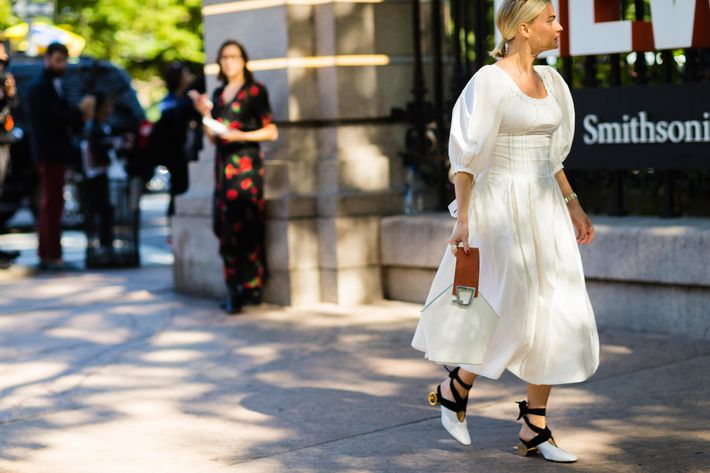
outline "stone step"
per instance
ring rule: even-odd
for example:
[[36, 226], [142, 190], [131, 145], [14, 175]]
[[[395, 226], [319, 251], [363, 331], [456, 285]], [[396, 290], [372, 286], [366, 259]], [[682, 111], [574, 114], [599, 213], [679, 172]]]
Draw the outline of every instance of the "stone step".
[[[619, 217], [591, 216], [596, 232], [593, 244], [580, 246], [589, 295], [597, 317], [598, 324], [639, 330], [688, 335], [695, 338], [710, 339], [710, 318], [707, 313], [710, 297], [710, 219], [691, 218], [667, 219], [648, 217]], [[455, 221], [444, 212], [409, 216], [383, 217], [381, 225], [381, 258], [385, 298], [423, 303], [436, 270], [447, 247], [447, 242]]]

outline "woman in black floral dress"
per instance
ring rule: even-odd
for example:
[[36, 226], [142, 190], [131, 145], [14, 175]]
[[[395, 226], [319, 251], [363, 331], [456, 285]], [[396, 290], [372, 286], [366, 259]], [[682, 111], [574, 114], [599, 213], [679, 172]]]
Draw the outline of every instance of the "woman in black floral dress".
[[196, 108], [206, 117], [210, 116], [227, 127], [227, 131], [218, 133], [205, 126], [209, 139], [216, 145], [213, 229], [220, 242], [220, 253], [223, 259], [228, 295], [224, 308], [230, 314], [238, 313], [243, 305], [260, 303], [262, 288], [268, 276], [264, 243], [265, 238], [264, 219], [265, 200], [263, 195], [264, 179], [263, 153], [258, 142], [276, 140], [279, 132], [273, 122], [266, 88], [255, 80], [247, 67], [248, 57], [242, 45], [232, 39], [223, 43], [219, 49], [217, 59], [220, 68], [219, 79], [223, 84], [214, 91], [211, 103], [205, 96], [192, 95]]

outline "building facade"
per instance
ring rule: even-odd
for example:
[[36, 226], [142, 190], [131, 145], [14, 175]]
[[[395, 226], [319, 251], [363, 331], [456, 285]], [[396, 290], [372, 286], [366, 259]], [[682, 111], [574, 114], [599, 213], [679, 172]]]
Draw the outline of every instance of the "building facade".
[[[266, 146], [267, 249], [271, 278], [264, 297], [277, 304], [337, 303], [358, 304], [385, 298], [422, 301], [442, 253], [452, 222], [440, 213], [403, 216], [405, 187], [419, 186], [415, 210], [443, 211], [454, 193], [447, 179], [446, 147], [448, 115], [453, 101], [475, 70], [493, 60], [487, 55], [497, 41], [492, 14], [502, 0], [252, 0], [234, 1], [204, 0], [206, 57], [213, 59], [222, 40], [233, 37], [246, 46], [256, 78], [268, 86], [280, 134], [278, 142]], [[709, 108], [710, 54], [710, 4], [703, 0], [670, 3], [662, 0], [552, 0], [565, 31], [560, 50], [547, 53], [539, 60], [556, 68], [571, 86], [577, 111], [577, 137], [565, 169], [585, 208], [600, 217], [596, 244], [582, 249], [592, 301], [603, 322], [710, 336], [710, 328], [701, 307], [710, 300], [710, 254], [702, 249], [710, 240]], [[217, 243], [210, 231], [213, 151], [209, 146], [191, 171], [193, 185], [188, 194], [178, 199], [174, 228], [176, 287], [186, 292], [214, 295], [224, 292]], [[207, 64], [208, 90], [215, 88], [216, 63]], [[654, 308], [667, 314], [649, 325], [644, 315]]]
[[[406, 125], [391, 119], [391, 109], [409, 101], [414, 63], [411, 36], [411, 2], [397, 1], [310, 2], [272, 1], [205, 1], [204, 9], [206, 56], [213, 59], [219, 46], [227, 37], [236, 39], [246, 46], [256, 78], [268, 87], [275, 120], [280, 128], [280, 140], [266, 148], [267, 250], [271, 279], [265, 294], [265, 300], [281, 304], [297, 304], [313, 302], [360, 303], [382, 298], [379, 251], [379, 228], [381, 216], [402, 212], [402, 151]], [[213, 152], [209, 146], [191, 172], [192, 189], [178, 201], [174, 222], [175, 276], [178, 289], [203, 294], [220, 294], [223, 290], [221, 264], [210, 228]], [[216, 63], [206, 65], [209, 91], [216, 87]]]

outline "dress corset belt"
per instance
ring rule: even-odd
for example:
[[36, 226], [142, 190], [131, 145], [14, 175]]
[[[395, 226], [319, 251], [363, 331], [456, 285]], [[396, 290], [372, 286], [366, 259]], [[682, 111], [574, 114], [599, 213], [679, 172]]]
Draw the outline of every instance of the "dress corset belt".
[[498, 134], [491, 165], [491, 172], [497, 174], [511, 174], [535, 177], [550, 177], [552, 169], [549, 156], [551, 139], [550, 135], [532, 135]]

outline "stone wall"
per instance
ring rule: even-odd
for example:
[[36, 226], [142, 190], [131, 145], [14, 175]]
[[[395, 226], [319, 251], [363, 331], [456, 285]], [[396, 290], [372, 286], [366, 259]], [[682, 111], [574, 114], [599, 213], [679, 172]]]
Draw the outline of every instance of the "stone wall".
[[[703, 339], [710, 339], [710, 250], [710, 219], [664, 219], [640, 217], [613, 217], [591, 216], [597, 233], [592, 244], [580, 246], [588, 291], [599, 325], [629, 328], [635, 330], [681, 334]], [[385, 217], [382, 222], [381, 240], [384, 289], [386, 298], [422, 303], [443, 255], [454, 221], [447, 213]]]
[[[342, 119], [369, 119], [389, 116], [392, 107], [403, 107], [410, 99], [413, 70], [410, 1], [392, 0], [381, 2], [317, 2], [313, 5], [283, 2], [242, 2], [205, 0], [203, 9], [207, 62], [213, 62], [219, 45], [228, 37], [243, 42], [255, 66], [255, 77], [267, 86], [277, 122], [281, 122], [279, 141], [266, 145], [267, 257], [272, 278], [265, 291], [265, 300], [280, 304], [301, 304], [322, 301], [354, 305], [383, 298], [379, 254], [379, 223], [382, 216], [402, 212], [402, 164], [398, 154], [404, 146], [405, 125], [346, 121]], [[190, 171], [191, 184], [189, 192], [177, 199], [177, 213], [172, 223], [175, 253], [175, 285], [180, 291], [217, 297], [225, 292], [216, 239], [211, 233], [211, 211], [213, 148], [208, 145]], [[209, 91], [216, 87], [213, 64], [207, 66]], [[304, 120], [319, 120], [319, 126], [286, 126]], [[277, 59], [280, 65], [259, 68], [268, 59]], [[425, 4], [422, 15], [428, 14]]]

